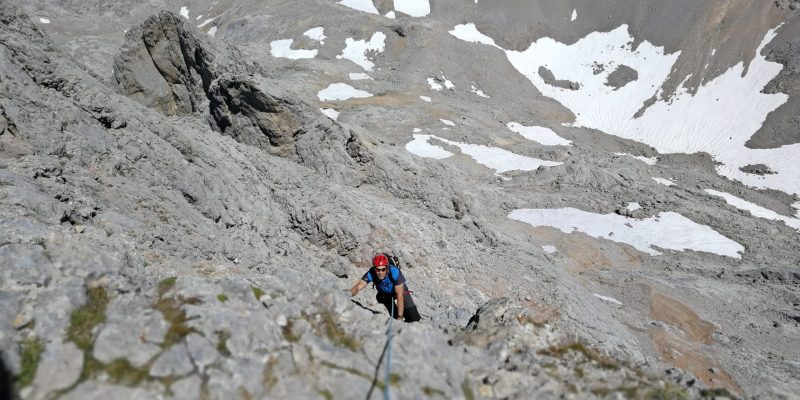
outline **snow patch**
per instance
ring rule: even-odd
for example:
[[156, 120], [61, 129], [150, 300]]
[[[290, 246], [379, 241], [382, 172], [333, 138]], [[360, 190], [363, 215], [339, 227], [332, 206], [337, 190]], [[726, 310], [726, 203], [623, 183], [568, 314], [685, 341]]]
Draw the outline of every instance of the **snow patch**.
[[521, 135], [527, 139], [548, 146], [554, 146], [558, 145], [569, 146], [571, 145], [571, 141], [562, 138], [555, 133], [555, 132], [548, 128], [537, 126], [525, 126], [515, 122], [511, 122], [507, 124], [508, 129]]
[[319, 42], [324, 45], [324, 39], [328, 38], [324, 35], [324, 27], [316, 27], [308, 30], [303, 33], [303, 35], [311, 39]]
[[554, 246], [550, 245], [543, 245], [545, 246], [541, 246], [543, 250], [544, 251], [549, 254], [555, 253], [557, 250], [558, 249]]
[[429, 102], [431, 102], [432, 101], [430, 97], [426, 96], [420, 96], [418, 97], [424, 101]]
[[291, 44], [293, 43], [293, 39], [286, 39], [284, 40], [278, 40], [270, 42], [271, 54], [272, 56], [277, 58], [300, 59], [306, 59], [313, 58], [318, 54], [316, 49], [309, 50], [301, 49], [291, 49]]
[[[537, 169], [542, 166], [549, 167], [563, 164], [560, 162], [555, 162], [519, 155], [500, 148], [452, 141], [432, 135], [414, 135], [414, 141], [421, 140], [428, 146], [432, 146], [427, 141], [431, 139], [435, 139], [447, 144], [458, 147], [462, 152], [470, 157], [477, 162], [491, 169], [495, 170], [495, 175], [501, 176], [502, 173], [515, 170], [528, 171]], [[412, 148], [417, 149], [421, 146], [419, 142], [415, 142], [415, 144]], [[434, 146], [443, 151], [441, 147]], [[408, 150], [408, 143], [406, 147]]]
[[382, 32], [375, 32], [372, 36], [369, 41], [363, 40], [355, 40], [352, 38], [347, 38], [345, 42], [346, 46], [341, 55], [337, 55], [337, 59], [347, 59], [355, 63], [363, 68], [367, 71], [373, 71], [374, 64], [367, 57], [367, 53], [371, 52], [380, 53], [384, 51], [386, 35]]
[[658, 183], [666, 186], [670, 186], [674, 185], [674, 182], [668, 179], [664, 178], [652, 177], [652, 179]]
[[515, 209], [507, 216], [511, 219], [527, 223], [535, 227], [547, 226], [559, 229], [565, 233], [579, 231], [596, 238], [601, 238], [627, 244], [650, 255], [661, 255], [654, 247], [681, 251], [690, 250], [707, 252], [739, 259], [744, 249], [742, 245], [720, 234], [711, 228], [697, 223], [675, 212], [661, 212], [655, 216], [643, 219], [630, 218], [612, 213], [606, 214], [597, 214], [573, 208], [563, 208], [559, 209]]
[[338, 119], [339, 113], [339, 112], [334, 109], [330, 108], [320, 108], [320, 111], [325, 115], [331, 119], [336, 121]]
[[198, 28], [201, 28], [208, 24], [212, 22], [220, 16], [216, 16], [216, 17], [205, 19], [202, 23], [198, 25]]
[[50, 22], [50, 20], [46, 18], [42, 17], [39, 17], [39, 19], [40, 23], [45, 24], [49, 24]]
[[486, 98], [490, 98], [489, 96], [485, 94], [482, 90], [478, 90], [474, 85], [471, 85], [471, 92], [479, 96], [480, 97]]
[[217, 31], [217, 27], [215, 26], [214, 26], [208, 30], [207, 34], [212, 37], [214, 37]]
[[318, 92], [318, 97], [321, 101], [338, 100], [346, 100], [352, 98], [367, 98], [372, 96], [372, 94], [367, 92], [356, 89], [344, 83], [333, 83], [326, 88]]
[[657, 162], [657, 157], [653, 157], [635, 156], [631, 154], [627, 153], [614, 153], [614, 155], [619, 156], [628, 156], [643, 162], [649, 165], [655, 165]]
[[372, 79], [368, 74], [364, 73], [349, 73], [348, 76], [351, 81], [364, 80], [372, 80]]
[[641, 207], [639, 203], [635, 202], [630, 202], [626, 207], [626, 209], [630, 211], [634, 211], [640, 209]]
[[180, 8], [179, 14], [183, 17], [187, 19], [189, 19], [189, 10], [186, 6]]
[[[442, 159], [450, 157], [454, 154], [438, 146], [432, 145], [428, 141], [436, 136], [419, 134], [414, 134], [411, 142], [407, 143], [405, 147], [407, 151], [418, 156], [426, 158]], [[415, 128], [414, 132], [422, 131]]]
[[397, 11], [402, 12], [412, 17], [422, 17], [427, 16], [430, 12], [430, 4], [428, 0], [394, 0], [394, 9]]
[[577, 17], [577, 10], [575, 9], [573, 9], [571, 16], [571, 21], [575, 21]]
[[396, 17], [396, 15], [394, 11], [390, 11], [385, 14], [385, 16], [386, 18], [391, 19], [395, 19]]
[[459, 39], [469, 42], [478, 43], [492, 46], [501, 49], [503, 49], [496, 45], [493, 39], [479, 32], [474, 23], [464, 24], [456, 25], [449, 33]]
[[443, 90], [443, 86], [437, 82], [434, 78], [430, 77], [428, 79], [427, 77], [427, 82], [432, 90], [439, 91]]
[[728, 193], [718, 191], [711, 189], [706, 189], [705, 192], [715, 196], [723, 198], [727, 204], [741, 210], [747, 211], [755, 217], [784, 222], [788, 226], [800, 231], [800, 219], [785, 216], [763, 207], [740, 198]]
[[598, 294], [594, 293], [593, 295], [601, 300], [611, 303], [616, 304], [622, 306], [622, 303], [618, 300], [612, 297], [605, 296]]
[[337, 3], [350, 8], [356, 10], [374, 14], [380, 14], [376, 8], [371, 0], [343, 0]]
[[446, 125], [453, 126], [455, 126], [455, 123], [453, 121], [445, 119], [440, 119], [440, 121]]

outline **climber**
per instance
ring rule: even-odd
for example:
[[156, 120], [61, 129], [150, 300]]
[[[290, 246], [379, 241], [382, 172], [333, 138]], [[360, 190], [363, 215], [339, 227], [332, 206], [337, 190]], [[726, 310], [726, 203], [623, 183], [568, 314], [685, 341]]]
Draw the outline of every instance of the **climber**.
[[[376, 300], [385, 306], [389, 312], [394, 309], [393, 317], [406, 322], [415, 322], [421, 319], [413, 300], [406, 284], [406, 280], [398, 266], [394, 265], [386, 254], [378, 253], [373, 260], [373, 267], [368, 271], [364, 275], [350, 290], [351, 296], [355, 296], [359, 292], [366, 287], [368, 283], [373, 283], [377, 291]], [[396, 306], [393, 307], [393, 303], [396, 298]]]

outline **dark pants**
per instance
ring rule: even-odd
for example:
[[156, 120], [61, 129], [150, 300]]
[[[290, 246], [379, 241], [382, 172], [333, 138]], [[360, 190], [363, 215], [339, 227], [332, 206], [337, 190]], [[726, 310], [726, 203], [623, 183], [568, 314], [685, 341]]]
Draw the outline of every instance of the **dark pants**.
[[[406, 292], [404, 295], [404, 309], [403, 316], [405, 322], [414, 322], [419, 321], [421, 317], [417, 310], [410, 293]], [[393, 318], [397, 317], [397, 306], [392, 304], [395, 299], [395, 294], [392, 295], [379, 291], [378, 292], [375, 299], [386, 307], [387, 311], [391, 312], [392, 308], [394, 309]]]

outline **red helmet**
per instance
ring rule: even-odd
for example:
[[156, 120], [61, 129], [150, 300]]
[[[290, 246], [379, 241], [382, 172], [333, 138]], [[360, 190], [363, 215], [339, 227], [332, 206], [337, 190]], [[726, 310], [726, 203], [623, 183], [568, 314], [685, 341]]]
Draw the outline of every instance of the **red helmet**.
[[378, 254], [374, 257], [373, 262], [373, 266], [385, 266], [389, 265], [389, 261], [388, 257], [384, 254]]

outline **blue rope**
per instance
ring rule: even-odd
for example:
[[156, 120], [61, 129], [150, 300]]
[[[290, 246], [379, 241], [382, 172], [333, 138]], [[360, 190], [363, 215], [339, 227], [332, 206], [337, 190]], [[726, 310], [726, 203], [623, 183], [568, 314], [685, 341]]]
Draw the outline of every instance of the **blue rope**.
[[391, 299], [391, 309], [390, 318], [387, 331], [387, 357], [385, 377], [384, 384], [384, 400], [390, 400], [390, 396], [389, 392], [390, 388], [391, 366], [391, 359], [392, 323], [394, 319], [394, 299]]

